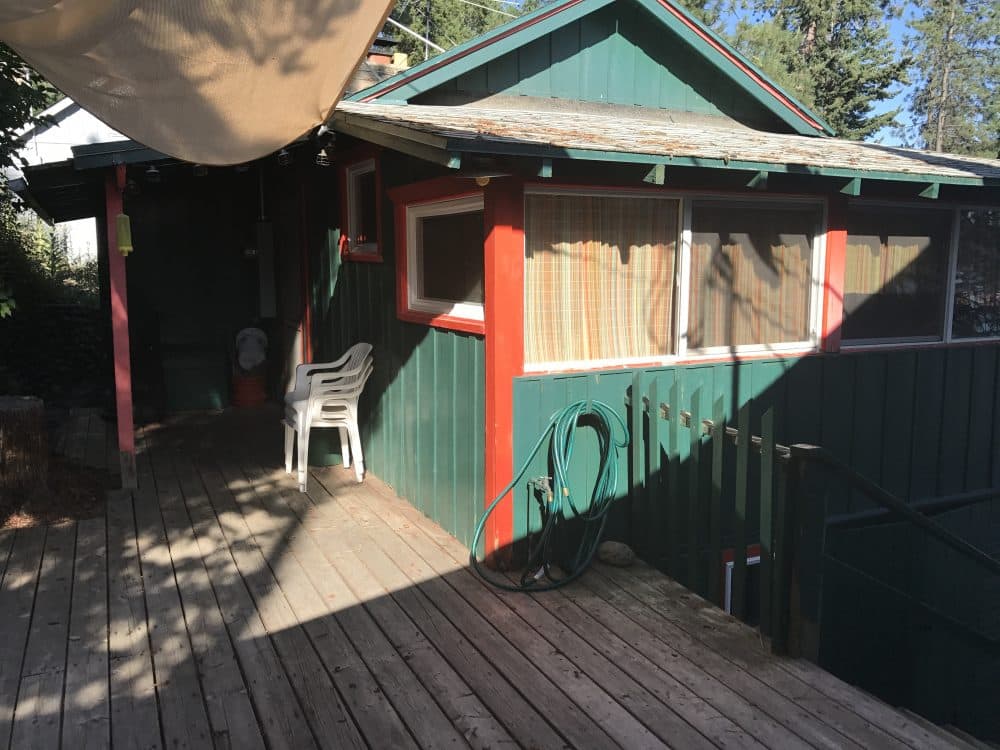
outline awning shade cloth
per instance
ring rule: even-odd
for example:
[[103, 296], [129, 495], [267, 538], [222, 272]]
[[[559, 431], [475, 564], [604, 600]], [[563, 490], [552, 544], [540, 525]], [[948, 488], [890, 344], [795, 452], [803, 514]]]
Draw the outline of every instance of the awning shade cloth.
[[325, 120], [388, 13], [390, 0], [0, 0], [0, 39], [12, 47], [59, 89], [118, 131], [151, 148], [194, 163], [234, 165], [271, 153]]

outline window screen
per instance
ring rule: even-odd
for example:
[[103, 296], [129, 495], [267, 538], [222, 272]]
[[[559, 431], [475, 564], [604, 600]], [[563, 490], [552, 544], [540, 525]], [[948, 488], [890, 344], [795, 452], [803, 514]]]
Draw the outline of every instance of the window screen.
[[484, 214], [482, 210], [420, 217], [418, 229], [419, 298], [451, 302], [484, 303], [483, 276]]
[[964, 210], [960, 213], [958, 254], [955, 281], [955, 292], [953, 326], [953, 336], [959, 338], [1000, 336], [1000, 209], [983, 210]]
[[348, 169], [349, 251], [359, 253], [378, 253], [378, 244], [376, 170], [374, 161], [369, 161]]
[[844, 340], [937, 337], [942, 335], [947, 262], [951, 219], [950, 211], [876, 206], [851, 206], [848, 216], [848, 235], [844, 290], [844, 319], [842, 336]]
[[531, 194], [526, 197], [525, 234], [525, 355], [528, 363], [631, 359], [672, 354], [674, 322], [674, 274], [678, 227], [678, 201], [667, 198]]
[[726, 346], [761, 345], [801, 342], [810, 340], [810, 301], [814, 240], [822, 222], [821, 208], [817, 205], [707, 201], [694, 201], [692, 208], [692, 235], [688, 346], [692, 349]]

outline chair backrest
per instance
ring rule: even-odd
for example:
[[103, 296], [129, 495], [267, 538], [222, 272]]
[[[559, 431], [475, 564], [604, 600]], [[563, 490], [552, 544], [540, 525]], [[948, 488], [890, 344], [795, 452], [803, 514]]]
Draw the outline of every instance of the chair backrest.
[[339, 372], [321, 372], [311, 376], [309, 398], [311, 403], [336, 400], [345, 401], [356, 401], [363, 389], [374, 368], [373, 356], [369, 353], [355, 367], [345, 362], [344, 371], [357, 371], [350, 375], [344, 375]]

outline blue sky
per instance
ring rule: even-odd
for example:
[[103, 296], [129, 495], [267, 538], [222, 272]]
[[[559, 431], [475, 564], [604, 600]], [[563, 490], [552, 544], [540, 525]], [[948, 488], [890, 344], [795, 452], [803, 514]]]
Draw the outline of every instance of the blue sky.
[[[916, 7], [907, 2], [903, 7], [901, 18], [893, 18], [889, 23], [891, 39], [901, 50], [903, 39], [907, 32], [907, 23], [916, 16]], [[905, 124], [909, 124], [908, 117], [906, 110], [907, 104], [906, 98], [912, 86], [900, 86], [898, 92], [892, 99], [878, 104], [875, 109], [876, 113], [887, 112], [898, 107], [902, 109], [900, 118]], [[882, 129], [872, 140], [889, 145], [901, 145], [898, 134], [889, 129]]]

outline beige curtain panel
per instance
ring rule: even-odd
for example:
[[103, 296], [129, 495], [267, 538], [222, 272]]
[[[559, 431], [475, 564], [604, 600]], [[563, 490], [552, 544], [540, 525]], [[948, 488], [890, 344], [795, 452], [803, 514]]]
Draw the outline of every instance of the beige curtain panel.
[[54, 85], [112, 127], [145, 145], [190, 162], [209, 164], [237, 164], [271, 153], [325, 120], [388, 13], [389, 0], [0, 0], [0, 39], [15, 49]]

